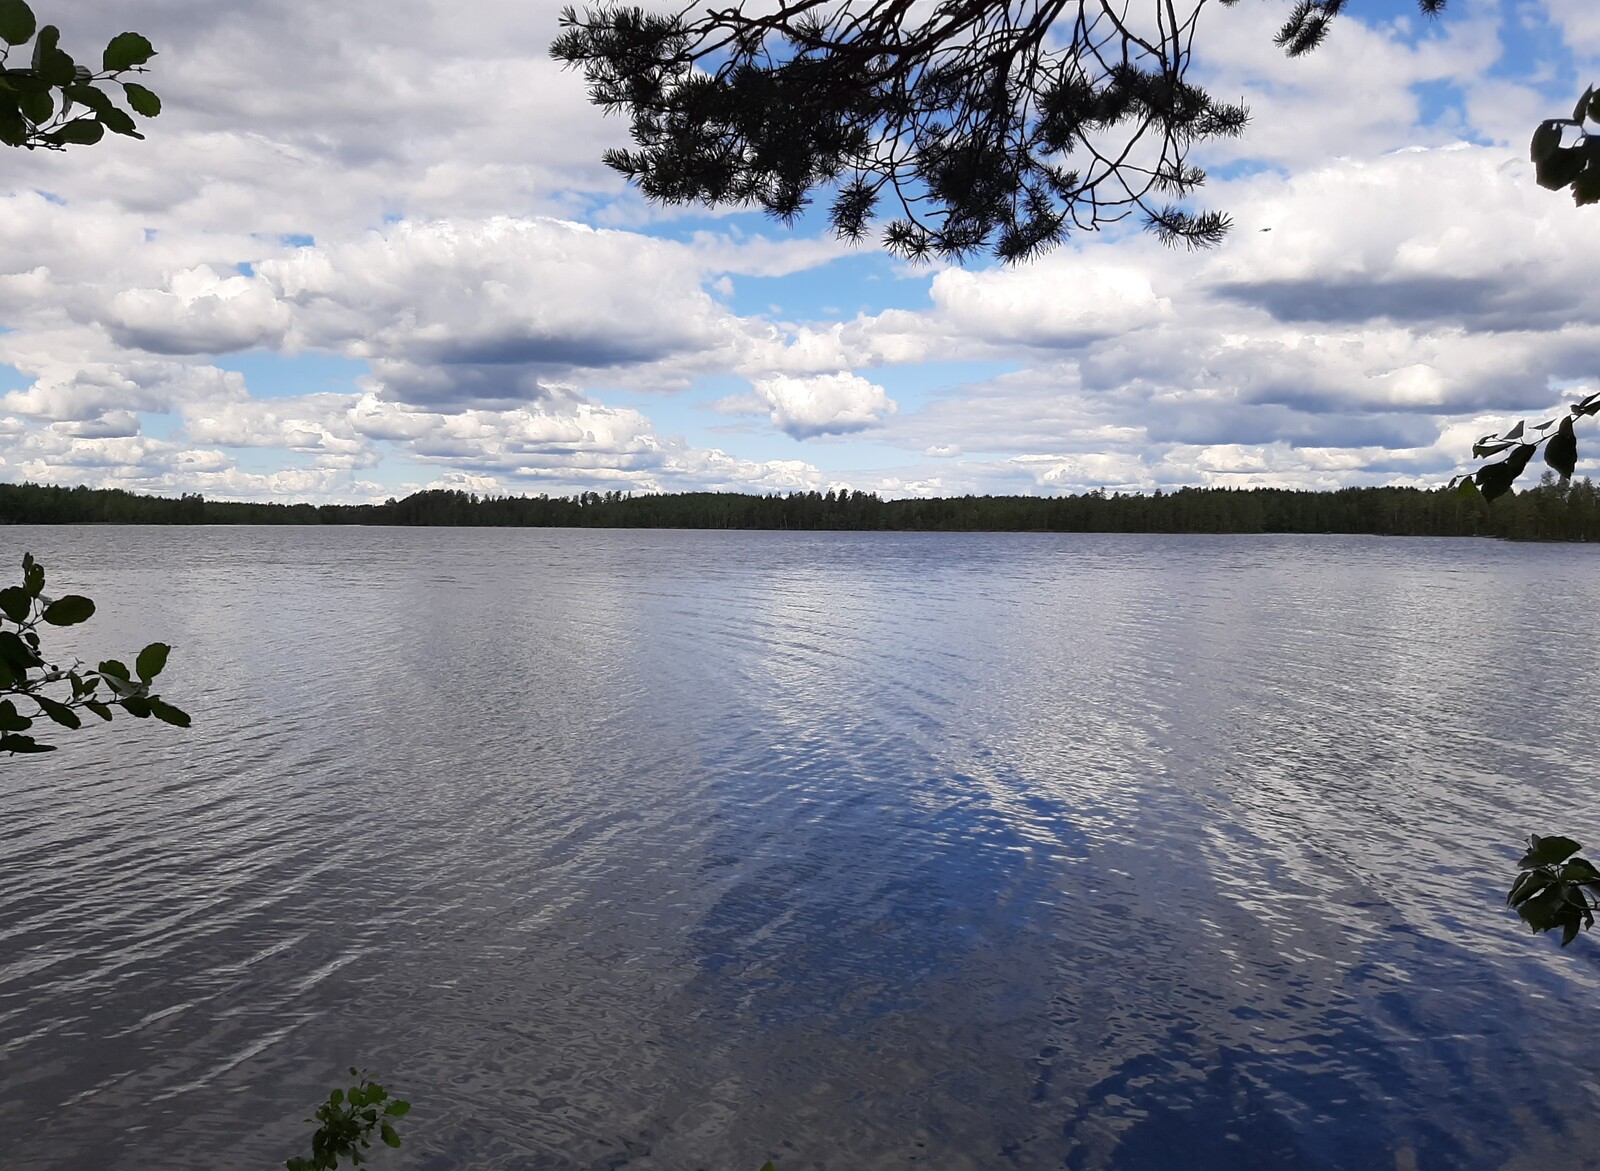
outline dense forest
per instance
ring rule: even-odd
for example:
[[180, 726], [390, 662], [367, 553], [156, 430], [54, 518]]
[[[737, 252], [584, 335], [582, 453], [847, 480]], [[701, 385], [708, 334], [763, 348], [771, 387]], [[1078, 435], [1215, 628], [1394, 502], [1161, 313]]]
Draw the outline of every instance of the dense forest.
[[115, 490], [0, 484], [0, 523], [251, 524], [871, 530], [1235, 533], [1335, 533], [1390, 535], [1489, 536], [1522, 540], [1600, 540], [1600, 491], [1587, 479], [1564, 484], [1549, 476], [1539, 486], [1486, 503], [1481, 497], [1438, 488], [1370, 487], [1323, 490], [1189, 488], [1146, 495], [1096, 492], [1058, 496], [995, 496], [885, 500], [860, 490], [761, 495], [730, 493], [635, 494], [586, 492], [572, 497], [478, 495], [431, 489], [377, 505], [326, 505], [212, 501], [195, 494], [170, 499]]

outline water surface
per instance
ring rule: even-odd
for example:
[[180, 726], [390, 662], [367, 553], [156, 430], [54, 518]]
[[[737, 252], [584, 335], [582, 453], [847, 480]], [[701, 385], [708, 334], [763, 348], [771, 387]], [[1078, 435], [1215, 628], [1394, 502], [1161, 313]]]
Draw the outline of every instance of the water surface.
[[1522, 835], [1563, 830], [1600, 843], [1596, 731], [1586, 698], [1600, 651], [1600, 549], [1378, 538], [213, 528], [0, 528], [0, 559], [39, 554], [58, 589], [90, 593], [101, 613], [71, 636], [93, 660], [158, 637], [175, 645], [164, 691], [197, 717], [188, 732], [126, 720], [64, 737], [54, 757], [0, 760], [0, 1164], [13, 1171], [271, 1168], [293, 1153], [311, 1104], [345, 1065], [367, 1066], [417, 1104], [389, 1168], [677, 1171], [829, 1168], [1320, 1169], [1600, 1167], [1600, 946], [1529, 938], [1499, 904]]

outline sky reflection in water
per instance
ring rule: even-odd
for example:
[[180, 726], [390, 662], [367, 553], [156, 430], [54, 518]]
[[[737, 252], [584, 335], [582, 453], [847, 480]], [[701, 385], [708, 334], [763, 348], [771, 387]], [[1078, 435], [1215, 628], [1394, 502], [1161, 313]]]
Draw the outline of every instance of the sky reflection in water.
[[1600, 990], [1600, 948], [1527, 938], [1498, 906], [1516, 841], [1531, 828], [1595, 836], [1593, 736], [1573, 701], [1598, 650], [1588, 630], [1544, 638], [1553, 618], [1596, 611], [1595, 551], [1384, 539], [779, 533], [11, 529], [4, 556], [33, 548], [55, 579], [102, 602], [80, 640], [96, 653], [160, 635], [175, 645], [167, 690], [198, 718], [188, 734], [127, 723], [76, 737], [52, 760], [9, 765], [0, 845], [0, 1133], [14, 1169], [272, 1166], [288, 1155], [313, 1098], [345, 1064], [364, 1064], [417, 1104], [394, 1168], [713, 1168], [1042, 1167], [1143, 1169], [1600, 1167], [1600, 1076], [1584, 1021]]

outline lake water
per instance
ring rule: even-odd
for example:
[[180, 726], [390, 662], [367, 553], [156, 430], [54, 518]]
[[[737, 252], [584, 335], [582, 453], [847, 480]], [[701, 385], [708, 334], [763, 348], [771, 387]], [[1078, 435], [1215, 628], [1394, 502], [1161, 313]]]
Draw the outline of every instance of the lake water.
[[70, 635], [93, 661], [159, 637], [175, 647], [163, 690], [196, 716], [188, 732], [126, 719], [63, 737], [53, 758], [0, 758], [0, 1165], [11, 1171], [267, 1170], [297, 1152], [310, 1108], [346, 1065], [366, 1066], [416, 1107], [379, 1169], [750, 1171], [1011, 1168], [1154, 1171], [1600, 1167], [1600, 940], [1532, 938], [1500, 904], [1525, 833], [1566, 831], [1600, 846], [1600, 741], [1590, 700], [1600, 660], [1600, 549], [1380, 538], [207, 528], [0, 528], [3, 564], [35, 551], [59, 592], [89, 592], [101, 613]]

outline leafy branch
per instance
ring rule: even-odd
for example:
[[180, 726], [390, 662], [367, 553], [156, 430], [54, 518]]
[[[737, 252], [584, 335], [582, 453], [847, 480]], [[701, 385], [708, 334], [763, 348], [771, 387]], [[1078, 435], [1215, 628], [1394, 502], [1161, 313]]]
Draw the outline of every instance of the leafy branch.
[[1524, 421], [1519, 421], [1505, 433], [1484, 435], [1473, 445], [1473, 458], [1480, 459], [1511, 451], [1505, 459], [1478, 468], [1475, 472], [1453, 477], [1449, 486], [1467, 495], [1480, 494], [1489, 501], [1505, 494], [1523, 472], [1541, 444], [1545, 447], [1544, 461], [1565, 481], [1573, 475], [1578, 457], [1574, 422], [1578, 418], [1600, 414], [1600, 393], [1594, 393], [1570, 405], [1568, 414], [1547, 419], [1528, 427]]
[[40, 633], [41, 626], [67, 627], [87, 621], [96, 611], [92, 599], [72, 593], [55, 599], [43, 594], [46, 578], [44, 568], [30, 553], [23, 556], [23, 584], [0, 589], [0, 753], [41, 753], [57, 747], [26, 734], [41, 717], [74, 731], [82, 725], [82, 710], [109, 722], [116, 707], [137, 718], [154, 718], [182, 728], [191, 725], [189, 714], [159, 698], [151, 686], [166, 664], [170, 647], [163, 643], [151, 643], [138, 653], [132, 671], [121, 660], [104, 660], [94, 670], [84, 670], [79, 662], [64, 667], [45, 660]]
[[[1552, 417], [1528, 428], [1522, 420], [1504, 433], [1484, 435], [1473, 445], [1474, 460], [1509, 452], [1506, 458], [1450, 480], [1450, 486], [1468, 495], [1479, 494], [1490, 501], [1506, 493], [1524, 471], [1540, 445], [1545, 445], [1545, 462], [1566, 481], [1573, 475], [1578, 456], [1574, 420], [1600, 413], [1600, 394], [1591, 394], [1571, 405], [1569, 415]], [[1529, 151], [1539, 185], [1552, 191], [1570, 188], [1578, 207], [1600, 202], [1600, 132], [1590, 132], [1585, 123], [1600, 124], [1600, 92], [1591, 84], [1578, 99], [1571, 118], [1546, 119], [1535, 129]]]
[[335, 1088], [310, 1120], [319, 1124], [311, 1139], [312, 1156], [291, 1158], [286, 1163], [287, 1171], [337, 1171], [341, 1159], [348, 1159], [353, 1166], [366, 1162], [374, 1133], [387, 1146], [398, 1149], [401, 1143], [392, 1121], [406, 1115], [411, 1109], [409, 1102], [391, 1098], [384, 1086], [371, 1080], [368, 1075], [352, 1067], [348, 1074], [358, 1082], [347, 1089]]
[[[78, 63], [59, 46], [60, 31], [55, 25], [38, 26], [34, 13], [25, 0], [0, 0], [0, 144], [31, 149], [63, 150], [70, 145], [94, 145], [109, 131], [132, 138], [143, 138], [132, 115], [112, 101], [113, 86], [121, 86], [122, 97], [135, 115], [155, 117], [162, 111], [159, 96], [129, 76], [147, 72], [144, 66], [156, 53], [148, 40], [138, 33], [124, 32], [112, 38], [103, 52], [100, 71]], [[32, 40], [33, 46], [28, 66], [12, 66], [10, 53]]]
[[1571, 119], [1548, 119], [1540, 123], [1533, 135], [1530, 152], [1539, 185], [1550, 190], [1571, 189], [1576, 205], [1583, 206], [1600, 202], [1600, 134], [1591, 133], [1586, 127], [1585, 122], [1600, 123], [1600, 94], [1591, 84], [1577, 101]]
[[1535, 933], [1561, 928], [1563, 947], [1572, 942], [1581, 929], [1593, 929], [1596, 911], [1600, 909], [1600, 871], [1586, 859], [1575, 856], [1583, 847], [1576, 841], [1567, 837], [1530, 835], [1528, 850], [1518, 864], [1520, 873], [1506, 899]]

